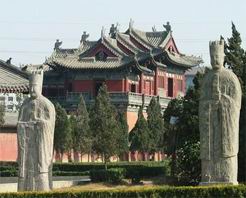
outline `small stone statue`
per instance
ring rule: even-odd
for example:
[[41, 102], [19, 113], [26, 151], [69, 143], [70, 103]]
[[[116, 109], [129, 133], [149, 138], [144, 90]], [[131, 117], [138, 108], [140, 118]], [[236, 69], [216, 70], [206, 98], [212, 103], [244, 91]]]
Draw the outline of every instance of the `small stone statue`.
[[49, 191], [52, 187], [52, 170], [53, 148], [54, 131], [55, 123], [55, 109], [53, 104], [46, 98], [41, 94], [42, 90], [43, 73], [42, 69], [38, 71], [33, 71], [31, 75], [29, 80], [30, 84], [30, 93], [31, 97], [26, 99], [23, 104], [20, 110], [17, 126], [18, 151], [19, 176], [18, 181], [18, 191]]
[[60, 49], [61, 44], [62, 46], [62, 41], [59, 41], [59, 39], [57, 39], [54, 46], [54, 50], [56, 50]]
[[82, 44], [86, 43], [87, 39], [89, 36], [90, 35], [85, 32], [87, 31], [84, 31], [81, 37], [80, 43], [84, 43]]
[[239, 146], [239, 119], [241, 104], [241, 87], [237, 76], [230, 70], [223, 67], [224, 59], [224, 40], [210, 42], [210, 53], [212, 70], [205, 74], [202, 84], [200, 101], [199, 106], [199, 123], [200, 133], [202, 170], [202, 177], [200, 185], [221, 184], [238, 184], [237, 179], [238, 161], [237, 157]]
[[169, 32], [171, 31], [171, 27], [170, 22], [167, 22], [165, 26], [164, 24], [163, 27], [167, 30], [165, 31]]
[[110, 30], [109, 34], [111, 38], [116, 38], [116, 34], [118, 30], [118, 28], [117, 30], [118, 23], [115, 27], [113, 23], [110, 28]]

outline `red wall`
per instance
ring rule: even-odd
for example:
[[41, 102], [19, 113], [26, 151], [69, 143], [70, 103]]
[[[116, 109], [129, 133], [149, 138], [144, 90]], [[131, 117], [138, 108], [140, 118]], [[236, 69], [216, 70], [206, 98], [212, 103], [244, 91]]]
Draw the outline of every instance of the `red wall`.
[[107, 80], [106, 83], [108, 90], [108, 92], [123, 92], [124, 90], [124, 80]]
[[73, 91], [76, 92], [92, 92], [94, 87], [94, 83], [93, 80], [77, 80], [73, 81]]
[[17, 159], [17, 134], [15, 133], [0, 133], [0, 161], [16, 161]]

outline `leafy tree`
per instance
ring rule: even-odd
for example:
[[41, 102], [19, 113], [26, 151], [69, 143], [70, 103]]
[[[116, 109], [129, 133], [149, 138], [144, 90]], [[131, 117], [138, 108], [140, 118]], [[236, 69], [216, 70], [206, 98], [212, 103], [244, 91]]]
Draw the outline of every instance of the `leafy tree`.
[[153, 97], [152, 98], [149, 105], [147, 109], [147, 115], [148, 113], [147, 121], [150, 135], [150, 139], [149, 140], [151, 144], [151, 152], [155, 152], [163, 150], [164, 144], [164, 131], [165, 133], [164, 122], [163, 117], [161, 113], [161, 107], [158, 101]]
[[146, 120], [143, 115], [143, 109], [144, 108], [140, 107], [138, 113], [138, 118], [136, 123], [134, 127], [131, 131], [129, 135], [130, 145], [130, 150], [133, 151], [148, 152], [150, 151], [151, 145], [150, 138], [150, 134], [147, 121]]
[[91, 130], [93, 134], [93, 149], [94, 151], [102, 156], [105, 164], [105, 169], [107, 169], [107, 162], [109, 162], [111, 156], [119, 154], [118, 149], [118, 145], [117, 139], [119, 128], [116, 119], [115, 120], [116, 115], [116, 111], [113, 105], [111, 105], [109, 95], [107, 91], [107, 87], [104, 83], [99, 90], [99, 92], [96, 98], [94, 106], [91, 112], [91, 120], [90, 124]]
[[[193, 166], [193, 161], [187, 160], [186, 159], [190, 159], [185, 155], [189, 155], [189, 150], [184, 147], [188, 145], [197, 149], [194, 153], [199, 152], [199, 147], [194, 145], [199, 145], [199, 125], [198, 112], [200, 92], [200, 82], [204, 74], [198, 73], [193, 80], [194, 87], [189, 89], [186, 94], [184, 98], [177, 98], [172, 100], [165, 111], [164, 116], [165, 123], [169, 130], [167, 136], [167, 143], [168, 153], [172, 155], [172, 174], [178, 176], [182, 176], [185, 171], [189, 172], [190, 170], [186, 168]], [[200, 176], [200, 162], [194, 170], [195, 171], [199, 171], [187, 178], [186, 182], [193, 182], [199, 178], [196, 176]], [[171, 116], [177, 117], [179, 119], [175, 125], [170, 125], [170, 120]], [[184, 167], [184, 165], [177, 167], [180, 163], [179, 158], [183, 159], [184, 156], [187, 163]], [[190, 157], [198, 157], [195, 161], [199, 161], [198, 154]]]
[[80, 101], [78, 105], [76, 121], [76, 125], [74, 137], [74, 149], [76, 152], [80, 152], [82, 154], [87, 153], [89, 156], [89, 154], [91, 151], [92, 141], [92, 137], [90, 128], [89, 123], [90, 119], [89, 118], [89, 114], [87, 110], [85, 102], [82, 96], [81, 95]]
[[118, 149], [118, 154], [122, 159], [122, 155], [126, 154], [127, 153], [129, 149], [128, 144], [129, 144], [128, 135], [128, 125], [125, 113], [121, 111], [118, 111], [117, 117], [116, 121], [117, 120], [119, 128], [117, 139]]
[[227, 42], [225, 46], [225, 64], [236, 74], [240, 81], [242, 89], [242, 105], [240, 114], [239, 135], [239, 172], [238, 170], [239, 181], [246, 181], [246, 168], [245, 164], [246, 164], [245, 158], [246, 150], [245, 142], [246, 140], [246, 52], [241, 46], [242, 42], [240, 34], [237, 30], [233, 22], [232, 25], [232, 37], [228, 38]]
[[68, 151], [69, 147], [70, 147], [71, 135], [71, 130], [69, 121], [65, 109], [63, 109], [59, 103], [57, 103], [55, 104], [56, 114], [56, 119], [54, 137], [54, 148], [57, 153], [61, 154], [61, 159], [64, 153], [64, 152]]

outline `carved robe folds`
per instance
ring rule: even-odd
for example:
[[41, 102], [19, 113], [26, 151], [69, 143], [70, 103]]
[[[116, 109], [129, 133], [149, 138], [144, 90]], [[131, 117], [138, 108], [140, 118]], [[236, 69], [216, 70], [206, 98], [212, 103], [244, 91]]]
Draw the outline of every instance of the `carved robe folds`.
[[18, 191], [43, 190], [50, 190], [52, 187], [52, 175], [51, 171], [52, 167], [53, 149], [53, 144], [55, 116], [55, 110], [53, 104], [49, 100], [42, 96], [35, 99], [28, 98], [24, 102], [21, 109], [17, 126], [18, 130], [18, 152], [19, 172]]
[[199, 123], [200, 133], [201, 149], [202, 171], [202, 179], [201, 184], [220, 183], [237, 184], [237, 157], [239, 145], [239, 117], [241, 105], [241, 89], [240, 84], [235, 74], [229, 70], [222, 67], [219, 71], [211, 70], [205, 76], [202, 84], [200, 104], [199, 105]]

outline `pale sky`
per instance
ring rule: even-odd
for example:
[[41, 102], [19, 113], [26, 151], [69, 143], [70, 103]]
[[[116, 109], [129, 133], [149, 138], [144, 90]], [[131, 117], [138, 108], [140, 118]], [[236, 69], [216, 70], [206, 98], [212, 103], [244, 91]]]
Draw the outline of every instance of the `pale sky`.
[[25, 64], [40, 64], [45, 61], [45, 57], [49, 57], [53, 50], [55, 40], [59, 39], [63, 41], [62, 48], [74, 48], [78, 47], [80, 38], [84, 30], [90, 34], [89, 40], [96, 40], [100, 38], [100, 32], [103, 25], [106, 29], [107, 34], [112, 23], [120, 23], [120, 31], [125, 31], [128, 27], [130, 18], [134, 19], [134, 27], [144, 31], [151, 31], [154, 25], [158, 31], [164, 29], [162, 25], [169, 21], [172, 27], [174, 39], [180, 52], [189, 55], [202, 56], [205, 65], [209, 65], [209, 56], [208, 45], [209, 41], [219, 39], [221, 34], [227, 39], [231, 34], [231, 21], [233, 21], [241, 35], [243, 42], [243, 46], [246, 50], [246, 1], [244, 0], [173, 0], [154, 0], [150, 1], [142, 0], [124, 0], [120, 1], [112, 0], [91, 0], [89, 1], [76, 0], [1, 0], [0, 23], [0, 59], [5, 60], [12, 56], [12, 63], [16, 65]]

